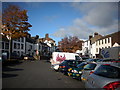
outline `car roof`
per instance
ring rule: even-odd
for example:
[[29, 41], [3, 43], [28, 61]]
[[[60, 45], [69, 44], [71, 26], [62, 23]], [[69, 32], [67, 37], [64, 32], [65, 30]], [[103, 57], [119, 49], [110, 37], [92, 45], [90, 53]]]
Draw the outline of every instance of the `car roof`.
[[112, 62], [94, 62], [97, 64], [102, 65], [106, 65], [104, 64], [109, 65], [120, 68], [120, 63]]

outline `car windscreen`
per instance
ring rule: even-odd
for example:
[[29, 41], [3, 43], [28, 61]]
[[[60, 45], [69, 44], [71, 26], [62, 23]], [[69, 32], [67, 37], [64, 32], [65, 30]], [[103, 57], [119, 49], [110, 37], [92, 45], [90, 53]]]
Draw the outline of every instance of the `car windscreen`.
[[78, 68], [83, 69], [83, 67], [87, 64], [83, 63], [80, 63], [82, 64], [77, 65]]
[[120, 78], [120, 68], [109, 65], [101, 65], [94, 73], [94, 74], [105, 77], [110, 78]]
[[75, 60], [80, 60], [83, 59], [78, 56], [75, 56]]
[[67, 62], [67, 60], [64, 60], [60, 65], [68, 63]]
[[84, 70], [94, 70], [96, 66], [96, 64], [92, 63], [88, 64], [84, 67]]
[[76, 61], [76, 63], [77, 65], [83, 62], [84, 61]]
[[61, 65], [65, 64], [63, 65], [67, 64], [71, 64], [75, 62], [72, 60], [64, 60], [61, 64]]

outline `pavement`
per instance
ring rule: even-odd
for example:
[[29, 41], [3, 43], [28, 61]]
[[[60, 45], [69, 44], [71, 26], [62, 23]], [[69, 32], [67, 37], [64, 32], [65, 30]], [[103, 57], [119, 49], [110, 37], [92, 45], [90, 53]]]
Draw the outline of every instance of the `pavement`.
[[84, 84], [80, 81], [76, 80], [71, 77], [66, 76], [59, 72], [55, 72], [55, 71], [51, 69], [51, 67], [50, 63], [44, 60], [40, 60], [38, 61], [23, 61], [19, 63], [10, 64], [3, 66], [2, 71], [3, 69], [2, 74], [2, 86], [3, 90], [5, 88], [80, 88], [84, 89]]

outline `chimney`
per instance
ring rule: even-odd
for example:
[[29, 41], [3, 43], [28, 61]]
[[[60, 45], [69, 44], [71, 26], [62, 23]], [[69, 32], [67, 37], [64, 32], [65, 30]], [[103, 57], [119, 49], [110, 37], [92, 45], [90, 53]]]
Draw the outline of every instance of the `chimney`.
[[98, 35], [98, 33], [96, 31], [94, 34], [94, 37]]
[[39, 39], [39, 35], [37, 35], [36, 34], [35, 39]]
[[45, 36], [45, 38], [49, 38], [49, 35], [48, 32]]
[[94, 36], [90, 35], [89, 35], [89, 40]]

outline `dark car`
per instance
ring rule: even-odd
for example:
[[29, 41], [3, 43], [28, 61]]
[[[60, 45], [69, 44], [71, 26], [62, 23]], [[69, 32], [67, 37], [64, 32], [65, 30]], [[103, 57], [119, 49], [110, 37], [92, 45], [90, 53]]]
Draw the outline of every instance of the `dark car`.
[[82, 62], [81, 64], [77, 65], [77, 67], [72, 69], [71, 71], [72, 75], [71, 74], [72, 78], [76, 79], [81, 80], [82, 71], [84, 67], [87, 63], [88, 62]]
[[5, 62], [8, 58], [8, 53], [7, 52], [3, 52], [2, 55], [2, 62]]
[[66, 75], [67, 75], [68, 69], [71, 68], [75, 67], [83, 61], [71, 60], [64, 60], [59, 66], [59, 71], [65, 74]]
[[32, 56], [30, 55], [26, 55], [22, 57], [24, 57], [24, 60], [34, 60], [36, 59]]
[[101, 59], [96, 62], [120, 62], [120, 59]]
[[85, 60], [88, 62], [97, 62], [101, 60], [97, 58], [95, 59], [90, 58]]
[[90, 58], [88, 57], [81, 57], [83, 61], [87, 61], [85, 60]]
[[14, 60], [21, 60], [21, 57], [15, 52], [11, 53], [11, 54], [10, 58]]

